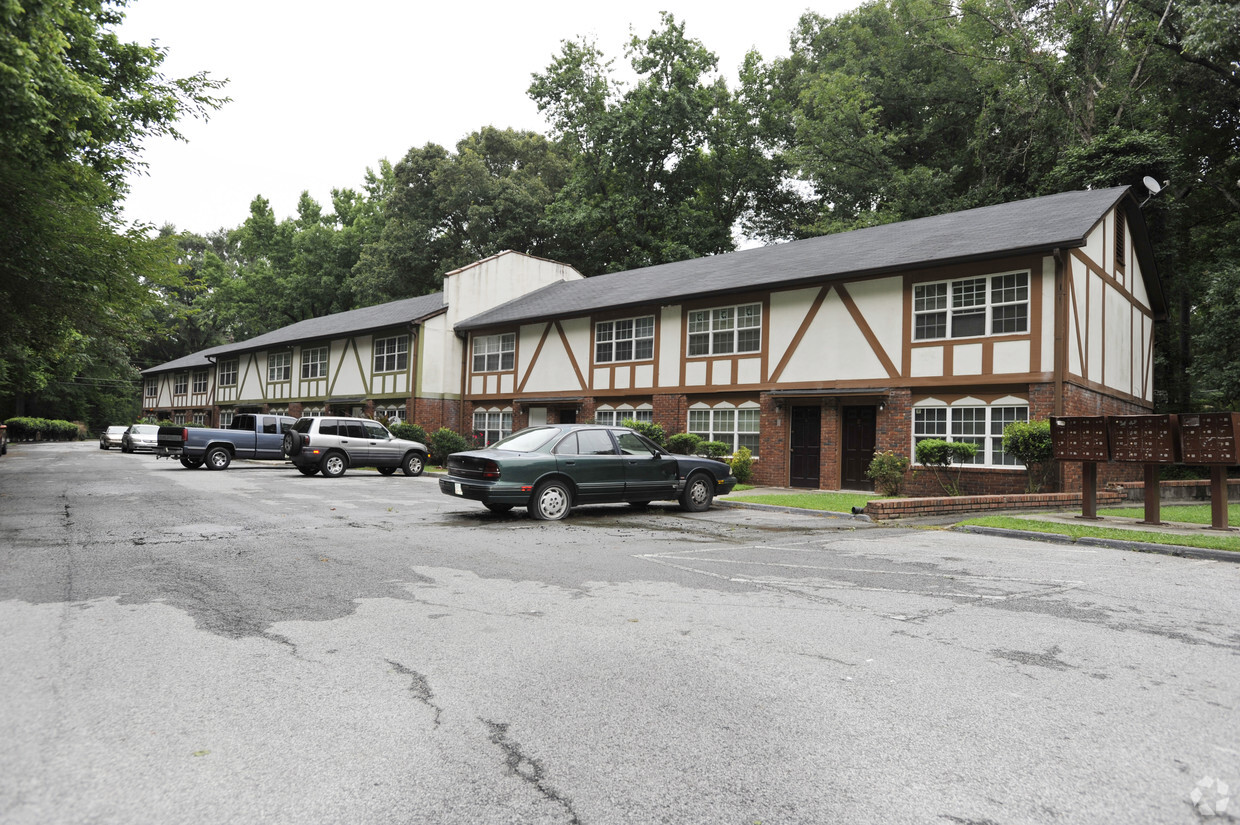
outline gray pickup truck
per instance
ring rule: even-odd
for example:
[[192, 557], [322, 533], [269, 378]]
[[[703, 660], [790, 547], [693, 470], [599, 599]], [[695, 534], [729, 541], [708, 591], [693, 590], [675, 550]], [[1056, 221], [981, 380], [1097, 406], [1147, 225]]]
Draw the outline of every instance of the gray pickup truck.
[[158, 431], [156, 457], [178, 458], [183, 467], [193, 469], [204, 466], [212, 470], [225, 470], [235, 458], [253, 459], [284, 460], [284, 435], [298, 419], [292, 417], [269, 414], [237, 414], [227, 427], [218, 429], [195, 427], [161, 427]]

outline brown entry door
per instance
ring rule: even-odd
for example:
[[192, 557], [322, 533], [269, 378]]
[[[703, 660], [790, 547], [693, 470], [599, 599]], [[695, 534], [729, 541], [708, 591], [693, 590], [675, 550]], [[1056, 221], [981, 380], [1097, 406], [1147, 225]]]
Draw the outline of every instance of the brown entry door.
[[851, 406], [843, 408], [842, 466], [841, 488], [845, 489], [874, 490], [873, 480], [866, 476], [866, 472], [873, 458], [876, 440], [876, 408], [872, 406]]
[[819, 468], [821, 445], [821, 407], [791, 407], [790, 460], [790, 485], [794, 487], [805, 487], [817, 489], [820, 483]]

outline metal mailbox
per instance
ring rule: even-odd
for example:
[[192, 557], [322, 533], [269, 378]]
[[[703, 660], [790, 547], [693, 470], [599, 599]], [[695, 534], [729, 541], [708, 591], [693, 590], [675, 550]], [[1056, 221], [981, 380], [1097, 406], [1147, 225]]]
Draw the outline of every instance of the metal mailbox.
[[1103, 416], [1053, 416], [1051, 420], [1051, 431], [1053, 454], [1056, 459], [1089, 462], [1105, 462], [1109, 459], [1107, 430]]
[[1132, 415], [1128, 416], [1106, 416], [1106, 422], [1111, 460], [1117, 462], [1127, 462], [1147, 464], [1174, 464], [1180, 461], [1179, 443], [1176, 436], [1176, 415]]
[[1214, 413], [1184, 414], [1179, 415], [1180, 443], [1183, 463], [1192, 464], [1214, 464], [1231, 465], [1240, 464], [1240, 454], [1237, 449], [1240, 444], [1240, 412], [1218, 412]]

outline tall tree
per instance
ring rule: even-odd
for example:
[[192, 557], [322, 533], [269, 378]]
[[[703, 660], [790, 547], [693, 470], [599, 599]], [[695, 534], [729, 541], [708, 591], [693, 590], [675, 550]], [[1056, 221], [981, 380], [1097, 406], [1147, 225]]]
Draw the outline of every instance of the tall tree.
[[30, 395], [44, 392], [52, 380], [63, 381], [81, 352], [110, 352], [110, 341], [136, 341], [143, 308], [154, 300], [149, 286], [176, 277], [170, 244], [121, 225], [117, 208], [125, 192], [124, 175], [138, 164], [139, 143], [149, 135], [177, 134], [175, 124], [183, 116], [204, 115], [224, 101], [211, 95], [221, 84], [203, 75], [171, 80], [160, 74], [164, 51], [118, 40], [113, 30], [122, 18], [123, 2], [89, 0], [0, 0], [0, 384], [15, 396], [18, 410]]

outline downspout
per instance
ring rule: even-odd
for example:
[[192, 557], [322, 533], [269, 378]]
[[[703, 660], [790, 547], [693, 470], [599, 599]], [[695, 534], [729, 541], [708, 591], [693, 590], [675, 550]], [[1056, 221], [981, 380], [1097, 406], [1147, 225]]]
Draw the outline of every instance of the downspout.
[[1066, 362], [1067, 356], [1066, 334], [1068, 319], [1067, 290], [1065, 266], [1063, 250], [1057, 247], [1051, 251], [1055, 262], [1054, 334], [1053, 375], [1053, 415], [1058, 416], [1064, 415], [1065, 397]]

